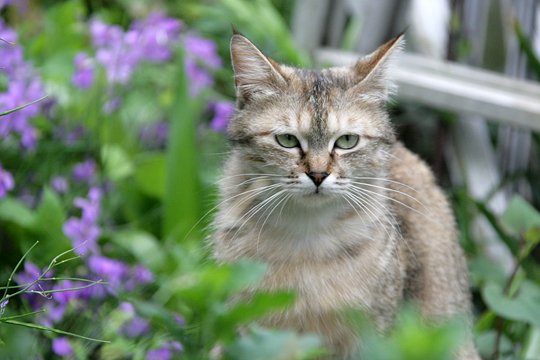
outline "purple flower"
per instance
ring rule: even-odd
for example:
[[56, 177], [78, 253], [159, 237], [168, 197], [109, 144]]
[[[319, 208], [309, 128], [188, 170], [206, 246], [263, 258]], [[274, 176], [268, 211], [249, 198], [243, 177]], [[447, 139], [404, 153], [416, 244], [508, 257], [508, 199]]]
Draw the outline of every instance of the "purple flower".
[[164, 121], [160, 121], [155, 123], [144, 125], [141, 129], [139, 134], [141, 142], [147, 147], [153, 149], [159, 149], [164, 148], [167, 142], [169, 129], [170, 127], [168, 122]]
[[172, 357], [172, 351], [167, 348], [156, 348], [158, 349], [153, 349], [147, 352], [146, 356], [146, 360], [170, 360]]
[[54, 130], [55, 134], [55, 138], [63, 142], [69, 146], [73, 145], [76, 143], [86, 135], [86, 130], [82, 125], [78, 124], [72, 129], [69, 129], [61, 125], [57, 126]]
[[[20, 285], [29, 285], [34, 282], [40, 277], [42, 273], [41, 269], [31, 262], [26, 260], [24, 264], [24, 271], [15, 275], [15, 281]], [[47, 286], [39, 282], [26, 289], [34, 292], [35, 291], [43, 290]], [[43, 277], [51, 277], [54, 272], [50, 271]]]
[[136, 265], [134, 271], [134, 277], [137, 282], [141, 284], [149, 283], [153, 281], [154, 277], [152, 273], [149, 269], [142, 265]]
[[81, 219], [89, 223], [94, 223], [98, 221], [100, 210], [100, 203], [102, 192], [99, 188], [94, 187], [89, 190], [87, 199], [78, 197], [74, 199], [74, 205], [82, 210], [82, 214]]
[[187, 76], [189, 79], [189, 92], [190, 96], [194, 97], [200, 94], [203, 89], [208, 88], [212, 86], [214, 82], [213, 78], [208, 71], [198, 65], [195, 59], [187, 57], [185, 60], [185, 69]]
[[125, 336], [132, 338], [139, 337], [148, 334], [150, 330], [150, 325], [148, 321], [138, 316], [134, 316], [129, 320], [122, 326], [121, 331]]
[[0, 10], [7, 6], [12, 5], [16, 6], [21, 13], [27, 12], [26, 11], [28, 7], [28, 0], [0, 0]]
[[96, 53], [96, 59], [105, 69], [108, 82], [112, 84], [114, 83], [125, 84], [129, 81], [140, 59], [124, 47], [126, 46], [122, 43], [106, 48], [98, 49]]
[[52, 343], [52, 349], [55, 354], [62, 357], [65, 357], [73, 355], [73, 350], [70, 343], [68, 339], [64, 337], [61, 337], [54, 339]]
[[189, 56], [194, 58], [200, 61], [210, 68], [216, 69], [222, 66], [222, 61], [217, 52], [217, 47], [216, 43], [211, 40], [203, 38], [197, 35], [191, 33], [187, 34], [184, 40], [184, 44]]
[[59, 304], [63, 305], [67, 305], [70, 301], [78, 298], [82, 295], [80, 290], [66, 290], [64, 289], [71, 289], [84, 286], [81, 282], [76, 282], [69, 280], [64, 280], [57, 284], [52, 288], [55, 290], [63, 290], [65, 291], [61, 291], [53, 293], [53, 297], [55, 301]]
[[160, 63], [169, 60], [172, 54], [171, 47], [178, 39], [182, 24], [179, 20], [167, 17], [161, 13], [151, 13], [144, 21], [134, 22], [132, 29], [126, 36], [128, 43], [132, 46], [134, 51], [137, 49], [141, 52], [141, 59], [152, 62]]
[[[13, 189], [15, 184], [12, 175], [7, 171], [3, 169], [1, 165], [0, 166], [0, 199], [4, 198], [9, 191]], [[2, 121], [0, 118], [0, 122]]]
[[69, 184], [66, 178], [62, 176], [55, 176], [51, 181], [51, 185], [54, 190], [58, 193], [65, 193], [67, 192], [69, 188]]
[[214, 113], [212, 120], [210, 125], [213, 130], [220, 132], [225, 132], [227, 128], [229, 122], [235, 110], [234, 103], [226, 101], [218, 101], [220, 102], [215, 102], [212, 106]]
[[173, 316], [176, 323], [181, 326], [185, 325], [185, 319], [180, 315], [175, 313]]
[[[40, 109], [39, 104], [34, 104], [2, 117], [2, 121], [0, 121], [0, 137], [7, 137], [13, 133], [19, 134], [21, 146], [26, 149], [33, 149], [37, 141], [37, 132], [34, 127], [30, 125], [29, 119], [39, 113]], [[42, 97], [44, 93], [42, 87], [40, 80], [32, 80], [13, 78], [9, 80], [7, 92], [0, 93], [0, 108], [3, 111], [25, 105]]]
[[217, 46], [213, 41], [206, 39], [194, 34], [187, 34], [184, 40], [184, 45], [186, 49], [185, 70], [190, 82], [190, 87], [189, 91], [191, 96], [196, 96], [204, 89], [213, 86], [213, 78], [207, 69], [216, 69], [222, 66], [222, 62], [217, 52]]
[[85, 255], [89, 252], [96, 254], [98, 253], [97, 241], [101, 233], [101, 230], [97, 223], [100, 212], [100, 208], [101, 190], [97, 188], [90, 188], [87, 199], [77, 198], [74, 201], [75, 206], [81, 209], [82, 213], [80, 218], [71, 217], [63, 224], [63, 231], [65, 235], [71, 239], [74, 247], [74, 251], [79, 255]]
[[135, 311], [133, 306], [131, 303], [127, 302], [123, 302], [119, 305], [119, 309], [123, 312], [127, 314], [133, 315]]
[[106, 256], [93, 255], [88, 260], [88, 266], [91, 271], [98, 276], [109, 282], [108, 290], [113, 293], [116, 293], [123, 288], [123, 285], [129, 273], [129, 266], [118, 260], [105, 257]]
[[109, 114], [113, 112], [119, 108], [122, 103], [122, 99], [116, 96], [112, 96], [104, 105], [103, 107], [103, 111], [107, 114]]
[[125, 34], [119, 26], [108, 25], [97, 19], [91, 20], [90, 29], [93, 43], [96, 50], [96, 60], [104, 67], [109, 83], [126, 84], [130, 79], [135, 69], [141, 61], [147, 61], [160, 63], [170, 59], [172, 52], [171, 47], [177, 39], [182, 25], [180, 21], [163, 15], [159, 13], [153, 13], [146, 20], [134, 22], [131, 28]]
[[45, 311], [45, 316], [39, 318], [38, 321], [41, 325], [49, 327], [53, 327], [57, 323], [63, 319], [67, 308], [67, 304], [63, 304], [57, 303], [53, 301], [47, 301], [44, 307]]
[[183, 347], [181, 343], [177, 341], [167, 341], [162, 344], [159, 348], [153, 349], [147, 352], [146, 360], [167, 360], [172, 358], [172, 356], [183, 351]]
[[0, 303], [0, 316], [4, 314], [5, 310], [5, 309], [9, 303], [9, 299], [7, 299], [1, 302]]
[[72, 77], [72, 83], [77, 87], [82, 89], [86, 89], [93, 85], [94, 77], [94, 68], [93, 61], [86, 53], [82, 52], [76, 55], [74, 59], [75, 68], [75, 72]]
[[4, 41], [0, 41], [0, 70], [9, 74], [12, 75], [18, 67], [19, 67], [24, 63], [23, 58], [23, 51], [21, 47], [14, 45], [17, 40], [17, 33], [11, 29], [5, 27], [3, 22], [0, 18], [0, 36]]
[[63, 225], [63, 233], [72, 240], [75, 253], [82, 256], [86, 255], [90, 252], [94, 253], [98, 253], [97, 240], [101, 234], [101, 228], [95, 224], [86, 222], [82, 219], [71, 217]]
[[[22, 47], [17, 45], [0, 41], [0, 70], [5, 74], [7, 82], [7, 88], [5, 92], [0, 93], [0, 112], [6, 111], [27, 104], [44, 96], [43, 84], [30, 65], [24, 61]], [[32, 149], [36, 146], [37, 138], [37, 131], [29, 122], [30, 118], [37, 115], [41, 110], [42, 104], [38, 103], [19, 110], [10, 114], [3, 116], [0, 122], [0, 138], [6, 138], [12, 135], [18, 136], [21, 146], [25, 149]], [[17, 38], [17, 34], [11, 29], [7, 27], [2, 19], [0, 19], [0, 38], [4, 39], [11, 42], [16, 42]]]
[[90, 32], [93, 44], [96, 47], [108, 46], [108, 45], [121, 42], [122, 41], [123, 33], [122, 29], [118, 26], [109, 25], [104, 23], [98, 19], [94, 19], [90, 21]]
[[136, 286], [146, 284], [151, 282], [155, 279], [151, 271], [145, 267], [141, 265], [137, 265], [131, 269], [130, 277], [125, 283], [125, 289], [129, 290], [129, 291], [133, 290]]
[[96, 165], [95, 160], [89, 159], [85, 161], [77, 164], [73, 167], [73, 177], [76, 181], [81, 182], [91, 183], [94, 177], [96, 170]]
[[[27, 286], [35, 282], [42, 274], [42, 270], [30, 261], [26, 260], [24, 264], [24, 270], [14, 276], [15, 281], [20, 285]], [[43, 291], [50, 290], [49, 282], [37, 282], [30, 286], [24, 296], [29, 302], [32, 309], [36, 310], [42, 307], [43, 301], [45, 297], [37, 293], [33, 293], [30, 291]], [[53, 276], [53, 272], [49, 271], [44, 277], [49, 277]]]

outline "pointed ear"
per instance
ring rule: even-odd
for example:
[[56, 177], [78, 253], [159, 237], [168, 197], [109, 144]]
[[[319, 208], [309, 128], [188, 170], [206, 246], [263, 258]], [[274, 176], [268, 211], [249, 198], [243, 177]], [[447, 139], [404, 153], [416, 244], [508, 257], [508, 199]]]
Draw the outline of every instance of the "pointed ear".
[[372, 53], [361, 59], [354, 64], [351, 69], [354, 75], [357, 79], [357, 84], [351, 89], [371, 99], [386, 101], [389, 94], [393, 92], [394, 86], [388, 77], [388, 70], [393, 60], [401, 51], [404, 46], [404, 33], [402, 33], [381, 46]]
[[231, 39], [230, 47], [233, 70], [234, 69], [237, 98], [240, 104], [259, 98], [275, 94], [283, 87], [287, 84], [285, 79], [280, 71], [278, 63], [263, 54], [244, 36], [235, 33]]

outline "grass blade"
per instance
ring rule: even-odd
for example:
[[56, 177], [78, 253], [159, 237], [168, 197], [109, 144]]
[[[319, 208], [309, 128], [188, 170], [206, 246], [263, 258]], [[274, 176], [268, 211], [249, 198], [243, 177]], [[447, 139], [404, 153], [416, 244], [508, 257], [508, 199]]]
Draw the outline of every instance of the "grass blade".
[[57, 334], [69, 336], [91, 341], [103, 343], [110, 343], [110, 341], [93, 338], [88, 337], [81, 335], [69, 332], [36, 324], [18, 321], [16, 320], [8, 320], [0, 319], [0, 322], [13, 325], [22, 326], [30, 328], [39, 330], [52, 332]]
[[29, 103], [25, 104], [13, 109], [8, 110], [4, 112], [0, 113], [0, 117], [7, 115], [22, 109], [28, 107], [41, 101], [48, 97], [48, 95], [46, 95], [42, 97]]
[[171, 115], [171, 123], [166, 158], [165, 190], [164, 203], [163, 234], [165, 238], [171, 237], [177, 241], [182, 240], [192, 226], [196, 223], [200, 213], [200, 183], [197, 158], [196, 131], [196, 123], [201, 107], [201, 99], [194, 99], [189, 95], [187, 80], [183, 64], [183, 52], [179, 51], [181, 60], [178, 69], [176, 93]]

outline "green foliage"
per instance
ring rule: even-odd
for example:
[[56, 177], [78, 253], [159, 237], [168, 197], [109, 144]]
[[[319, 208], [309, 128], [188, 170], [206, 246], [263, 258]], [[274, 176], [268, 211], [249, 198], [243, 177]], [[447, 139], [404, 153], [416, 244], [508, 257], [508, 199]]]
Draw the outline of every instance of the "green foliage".
[[[171, 236], [179, 241], [184, 239], [190, 229], [197, 221], [200, 216], [200, 182], [198, 174], [198, 165], [196, 139], [196, 121], [201, 110], [202, 105], [199, 101], [191, 99], [188, 93], [188, 88], [186, 76], [183, 70], [183, 62], [179, 61], [179, 65], [176, 77], [176, 88], [174, 102], [171, 115], [171, 123], [166, 160], [166, 170], [165, 185], [163, 233], [165, 237]], [[179, 58], [183, 56], [181, 51]]]
[[[22, 202], [19, 189], [0, 200], [0, 303], [11, 300], [0, 312], [0, 358], [52, 358], [51, 339], [68, 335], [75, 358], [142, 359], [152, 350], [171, 340], [182, 342], [184, 359], [310, 359], [330, 354], [316, 335], [264, 328], [257, 321], [294, 303], [295, 294], [288, 292], [267, 293], [255, 290], [269, 268], [264, 264], [246, 261], [233, 264], [217, 264], [210, 259], [205, 236], [216, 200], [214, 195], [221, 159], [227, 148], [224, 136], [209, 129], [208, 99], [233, 100], [232, 73], [228, 64], [213, 73], [217, 84], [196, 97], [189, 96], [183, 47], [178, 46], [169, 62], [157, 65], [150, 62], [141, 64], [127, 86], [109, 84], [104, 69], [95, 63], [95, 82], [86, 91], [73, 86], [74, 54], [93, 51], [86, 20], [97, 15], [125, 29], [151, 9], [166, 4], [168, 13], [180, 16], [189, 30], [198, 32], [215, 40], [225, 62], [229, 59], [228, 46], [232, 24], [278, 61], [309, 67], [309, 58], [296, 47], [288, 28], [288, 20], [279, 10], [290, 11], [293, 2], [264, 0], [164, 1], [159, 4], [149, 0], [69, 1], [30, 2], [32, 21], [20, 22], [6, 10], [8, 23], [16, 27], [26, 54], [45, 83], [48, 96], [12, 109], [0, 109], [0, 118], [53, 99], [53, 109], [32, 119], [42, 143], [34, 152], [23, 153], [11, 143], [0, 142], [0, 162], [12, 171], [18, 187], [26, 187], [34, 196], [31, 201]], [[537, 261], [540, 238], [540, 214], [529, 201], [515, 196], [502, 216], [492, 212], [486, 202], [470, 199], [466, 189], [454, 189], [454, 203], [472, 277], [476, 319], [474, 339], [484, 358], [540, 358], [540, 268]], [[103, 198], [102, 218], [103, 232], [99, 240], [102, 255], [150, 269], [154, 281], [141, 288], [106, 295], [103, 301], [70, 302], [65, 320], [49, 327], [38, 322], [50, 308], [32, 311], [26, 297], [31, 284], [15, 284], [13, 278], [27, 259], [56, 271], [54, 278], [40, 275], [40, 284], [52, 285], [35, 290], [44, 300], [64, 291], [51, 286], [65, 280], [76, 282], [78, 291], [105, 282], [80, 277], [89, 273], [85, 262], [68, 256], [72, 243], [62, 230], [67, 219], [81, 213], [73, 204], [74, 198], [86, 196], [88, 185], [74, 182], [65, 194], [51, 189], [50, 178], [58, 174], [69, 177], [75, 164], [89, 158], [97, 160], [96, 183], [112, 187]], [[414, 309], [404, 307], [396, 321], [396, 327], [385, 337], [378, 336], [369, 322], [358, 322], [363, 341], [362, 356], [369, 359], [449, 359], [464, 337], [463, 324], [458, 321], [428, 325]], [[488, 257], [478, 244], [474, 218], [484, 217], [510, 250], [516, 264], [510, 273]], [[170, 126], [166, 144], [149, 149], [141, 142], [139, 129], [165, 119]], [[59, 142], [55, 128], [72, 129], [80, 125], [87, 133], [70, 148]], [[540, 74], [538, 60], [516, 22], [515, 31], [532, 68]], [[141, 318], [148, 322], [152, 332], [130, 337], [124, 333], [132, 320]], [[342, 45], [349, 48], [354, 42], [359, 22], [350, 21]], [[112, 94], [122, 99], [121, 108], [103, 111]], [[133, 306], [132, 313], [121, 309], [127, 302]], [[424, 110], [412, 107], [417, 119]], [[361, 315], [344, 313], [352, 321]]]
[[366, 339], [366, 345], [362, 347], [362, 358], [378, 360], [410, 360], [433, 359], [452, 359], [454, 351], [462, 342], [464, 338], [464, 324], [456, 320], [445, 324], [434, 326], [427, 325], [419, 314], [412, 308], [405, 308], [401, 313], [397, 321], [397, 325], [390, 335], [384, 338], [370, 331], [364, 327], [363, 333], [367, 334]]
[[237, 343], [230, 347], [227, 352], [228, 358], [242, 360], [269, 360], [292, 359], [310, 359], [326, 353], [321, 346], [320, 340], [316, 336], [310, 335], [299, 335], [292, 332], [269, 330], [257, 327], [254, 327], [249, 330], [249, 334], [245, 337], [240, 339]]

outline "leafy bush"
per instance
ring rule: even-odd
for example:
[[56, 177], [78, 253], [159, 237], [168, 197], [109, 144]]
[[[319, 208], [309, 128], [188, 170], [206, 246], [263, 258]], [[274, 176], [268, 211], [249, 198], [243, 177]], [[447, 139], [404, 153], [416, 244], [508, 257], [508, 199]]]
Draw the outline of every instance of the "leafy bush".
[[[227, 47], [231, 21], [283, 61], [307, 66], [309, 59], [295, 48], [283, 18], [271, 1], [224, 0], [202, 4], [197, 1], [169, 2], [157, 11], [151, 1], [93, 1], [67, 0], [40, 4], [21, 1], [1, 9], [0, 46], [0, 284], [0, 354], [2, 358], [68, 357], [75, 358], [143, 358], [310, 359], [327, 352], [315, 335], [260, 328], [253, 321], [294, 301], [294, 293], [258, 293], [251, 302], [233, 301], [241, 290], [262, 279], [266, 266], [250, 262], [221, 266], [209, 261], [204, 239], [215, 203], [214, 194], [221, 156], [228, 150], [222, 133], [232, 112], [233, 92]], [[490, 212], [484, 202], [473, 201], [463, 189], [453, 189], [455, 205], [470, 261], [478, 320], [475, 330], [478, 347], [487, 358], [535, 358], [540, 350], [539, 269], [532, 253], [540, 240], [540, 215], [532, 206], [517, 196], [501, 218]], [[358, 321], [365, 336], [364, 355], [371, 359], [446, 359], [462, 337], [455, 323], [427, 327], [414, 310], [405, 307], [395, 330], [384, 339], [372, 333], [367, 323]], [[470, 218], [484, 215], [512, 251], [517, 264], [509, 277], [474, 244]], [[291, 2], [275, 2], [286, 11]], [[19, 21], [27, 15], [34, 21]]]

